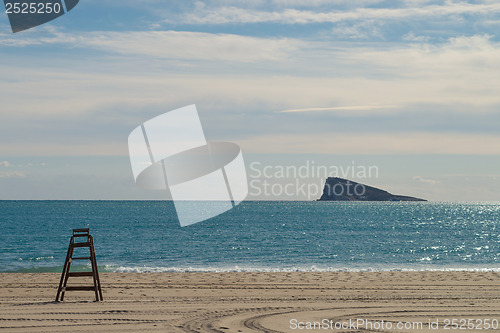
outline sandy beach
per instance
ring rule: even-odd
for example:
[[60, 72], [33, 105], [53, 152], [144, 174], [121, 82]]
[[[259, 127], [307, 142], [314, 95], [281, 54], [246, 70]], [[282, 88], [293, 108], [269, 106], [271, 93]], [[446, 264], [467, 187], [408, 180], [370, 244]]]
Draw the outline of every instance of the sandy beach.
[[[448, 332], [456, 330], [472, 330], [495, 324], [500, 318], [500, 273], [492, 272], [302, 272], [285, 273], [101, 273], [104, 302], [94, 302], [92, 291], [68, 291], [64, 302], [54, 302], [59, 275], [54, 273], [0, 273], [0, 332], [131, 332], [155, 331], [162, 332], [354, 332], [358, 331], [397, 332]], [[75, 278], [71, 278], [69, 285], [82, 284]]]

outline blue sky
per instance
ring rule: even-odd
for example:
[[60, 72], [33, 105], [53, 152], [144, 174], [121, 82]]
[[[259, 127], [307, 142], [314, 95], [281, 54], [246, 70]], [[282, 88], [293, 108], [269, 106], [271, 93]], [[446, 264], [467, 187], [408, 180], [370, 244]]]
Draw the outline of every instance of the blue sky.
[[[146, 198], [147, 194], [135, 191], [127, 161], [127, 136], [138, 124], [169, 110], [196, 103], [208, 138], [239, 143], [249, 160], [284, 154], [283, 163], [299, 163], [314, 154], [325, 164], [342, 164], [354, 159], [381, 166], [381, 177], [367, 182], [403, 194], [413, 194], [436, 200], [500, 200], [500, 93], [500, 39], [500, 4], [495, 1], [436, 1], [416, 0], [400, 1], [286, 0], [264, 1], [140, 1], [82, 0], [74, 10], [53, 22], [12, 35], [6, 14], [0, 15], [0, 100], [0, 199], [37, 198]], [[70, 163], [87, 167], [67, 170], [56, 167]], [[77, 179], [100, 179], [93, 187]]]

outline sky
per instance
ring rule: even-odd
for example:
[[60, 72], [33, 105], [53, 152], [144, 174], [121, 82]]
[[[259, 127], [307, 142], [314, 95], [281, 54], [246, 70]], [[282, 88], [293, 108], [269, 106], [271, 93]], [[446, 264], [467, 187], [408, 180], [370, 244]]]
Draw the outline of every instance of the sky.
[[[161, 199], [162, 195], [135, 188], [128, 158], [127, 137], [141, 123], [165, 112], [187, 105], [196, 104], [208, 140], [234, 142], [241, 146], [249, 171], [251, 162], [258, 162], [260, 166], [302, 166], [312, 161], [325, 166], [378, 166], [379, 175], [357, 180], [400, 194], [413, 195], [436, 201], [496, 201], [500, 200], [500, 42], [500, 3], [492, 0], [465, 1], [293, 0], [250, 1], [224, 0], [191, 1], [127, 0], [82, 0], [71, 12], [46, 24], [13, 35], [6, 14], [0, 14], [0, 199]], [[264, 199], [309, 199], [299, 193], [295, 196], [251, 196]]]

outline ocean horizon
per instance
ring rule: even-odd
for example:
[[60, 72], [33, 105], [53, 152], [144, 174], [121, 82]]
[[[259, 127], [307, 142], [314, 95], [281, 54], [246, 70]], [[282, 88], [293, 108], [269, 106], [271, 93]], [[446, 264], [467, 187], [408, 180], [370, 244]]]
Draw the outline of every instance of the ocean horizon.
[[[416, 271], [438, 270], [465, 271], [500, 271], [500, 202], [362, 202], [246, 201], [224, 214], [188, 227], [180, 228], [172, 201], [82, 200], [2, 200], [0, 204], [0, 244], [0, 272], [61, 272], [73, 228], [89, 228], [94, 238], [98, 264], [101, 272], [265, 272], [320, 271]], [[89, 265], [72, 268], [91, 270]]]

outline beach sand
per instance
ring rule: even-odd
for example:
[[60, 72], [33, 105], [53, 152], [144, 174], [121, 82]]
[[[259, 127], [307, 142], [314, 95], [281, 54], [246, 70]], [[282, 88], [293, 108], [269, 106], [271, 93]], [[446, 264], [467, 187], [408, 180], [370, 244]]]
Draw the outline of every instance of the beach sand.
[[[68, 291], [64, 302], [54, 302], [59, 275], [54, 273], [0, 273], [0, 331], [11, 332], [192, 332], [314, 332], [452, 332], [468, 330], [445, 329], [446, 321], [456, 319], [460, 325], [470, 318], [475, 320], [467, 322], [470, 327], [500, 320], [500, 273], [491, 272], [339, 272], [241, 273], [101, 273], [104, 302], [93, 302], [93, 291]], [[363, 326], [337, 329], [298, 330], [298, 323], [317, 322], [346, 323], [350, 320], [369, 320], [373, 326], [366, 330]], [[78, 285], [81, 278], [70, 278], [68, 285]], [[397, 328], [398, 323], [415, 325], [411, 329]], [[434, 325], [438, 321], [438, 329], [429, 328], [429, 319]]]

